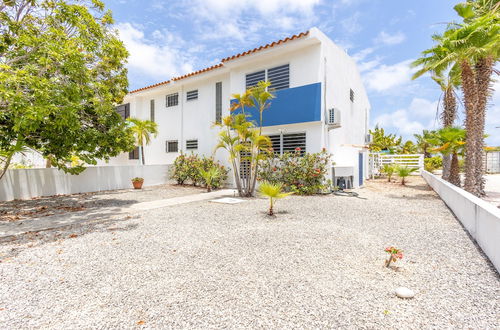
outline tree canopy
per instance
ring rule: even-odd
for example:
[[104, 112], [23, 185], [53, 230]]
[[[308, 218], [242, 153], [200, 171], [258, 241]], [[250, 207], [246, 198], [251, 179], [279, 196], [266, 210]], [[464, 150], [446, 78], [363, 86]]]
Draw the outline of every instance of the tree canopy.
[[51, 161], [53, 165], [71, 173], [79, 173], [84, 169], [83, 165], [69, 168], [65, 165], [75, 156], [88, 164], [95, 164], [97, 159], [107, 159], [133, 147], [134, 141], [125, 123], [115, 110], [115, 106], [121, 102], [127, 91], [128, 83], [125, 65], [128, 53], [112, 26], [113, 20], [110, 12], [105, 10], [103, 2], [96, 0], [88, 1], [68, 0], [12, 0], [0, 2], [0, 150], [6, 158], [22, 145], [38, 152]]

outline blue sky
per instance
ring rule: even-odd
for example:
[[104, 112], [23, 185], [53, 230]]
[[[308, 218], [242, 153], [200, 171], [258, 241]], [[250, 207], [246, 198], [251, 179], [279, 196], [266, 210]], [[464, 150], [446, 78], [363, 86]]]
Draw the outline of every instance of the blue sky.
[[[424, 0], [412, 1], [390, 0], [189, 0], [168, 1], [149, 0], [106, 0], [106, 4], [113, 12], [117, 28], [131, 55], [128, 62], [130, 89], [135, 89], [218, 63], [221, 58], [303, 31], [315, 25], [356, 59], [372, 104], [371, 121], [372, 126], [378, 123], [388, 131], [408, 138], [424, 129], [438, 128], [439, 123], [436, 119], [440, 90], [428, 76], [411, 82], [412, 70], [408, 64], [419, 56], [420, 52], [432, 45], [431, 35], [444, 29], [445, 23], [457, 19], [452, 7], [459, 1], [441, 0]], [[495, 83], [495, 90], [487, 117], [488, 145], [500, 145], [500, 117], [500, 83]], [[463, 121], [464, 115], [462, 106], [459, 110], [459, 123]]]

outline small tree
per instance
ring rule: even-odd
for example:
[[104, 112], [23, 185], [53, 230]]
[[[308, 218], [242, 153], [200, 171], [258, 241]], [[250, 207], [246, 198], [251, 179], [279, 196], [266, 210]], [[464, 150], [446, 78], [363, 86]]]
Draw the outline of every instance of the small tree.
[[406, 180], [405, 182], [406, 177], [410, 176], [412, 173], [417, 171], [419, 169], [415, 168], [411, 168], [407, 166], [398, 166], [396, 169], [397, 176], [398, 175], [401, 179], [401, 184], [404, 185], [406, 184]]
[[148, 120], [142, 120], [135, 118], [130, 118], [126, 119], [131, 123], [131, 131], [133, 132], [137, 145], [139, 149], [139, 162], [141, 165], [145, 165], [144, 145], [148, 145], [151, 141], [151, 135], [156, 137], [158, 133], [158, 126], [155, 122]]
[[[113, 20], [110, 12], [105, 10], [102, 1], [72, 1], [58, 0], [22, 1], [12, 0], [0, 2], [0, 153], [4, 155], [0, 178], [3, 176], [14, 154], [26, 147], [39, 153], [60, 169], [75, 174], [84, 170], [84, 164], [95, 164], [98, 159], [108, 159], [130, 149], [133, 139], [124, 122], [115, 110], [115, 105], [120, 103], [126, 93], [128, 84], [125, 64], [128, 53], [112, 25]], [[67, 166], [73, 155], [82, 159], [82, 164], [74, 167]]]
[[220, 170], [216, 167], [212, 167], [208, 170], [200, 169], [200, 174], [204, 181], [207, 189], [207, 192], [211, 192], [213, 187], [212, 183], [220, 178], [221, 174], [222, 175]]
[[277, 183], [273, 184], [268, 182], [262, 182], [259, 186], [259, 193], [269, 198], [270, 205], [269, 208], [268, 215], [273, 217], [274, 213], [274, 204], [277, 199], [280, 199], [288, 196], [294, 193], [290, 192], [286, 193], [282, 192], [283, 186], [281, 183]]
[[[224, 149], [228, 151], [235, 182], [240, 197], [250, 197], [254, 195], [259, 164], [259, 160], [265, 158], [271, 147], [271, 142], [269, 138], [261, 134], [262, 124], [262, 113], [270, 104], [270, 100], [274, 97], [272, 93], [266, 91], [270, 84], [266, 82], [259, 82], [258, 85], [250, 89], [232, 104], [231, 109], [232, 113], [228, 116], [222, 119], [221, 123], [216, 125], [222, 128], [219, 134], [219, 142], [215, 149]], [[259, 129], [257, 129], [254, 122], [248, 121], [245, 112], [245, 106], [251, 105], [259, 110], [260, 118]], [[241, 108], [241, 113], [236, 112]]]
[[463, 154], [465, 147], [465, 140], [466, 134], [465, 130], [459, 127], [447, 127], [437, 131], [435, 136], [431, 141], [436, 147], [433, 151], [440, 152], [446, 156], [451, 155], [451, 161], [449, 175], [444, 179], [457, 186], [461, 187], [460, 169], [458, 156]]
[[386, 164], [382, 166], [381, 172], [386, 174], [387, 176], [388, 182], [391, 182], [392, 176], [396, 170], [396, 166], [393, 164]]

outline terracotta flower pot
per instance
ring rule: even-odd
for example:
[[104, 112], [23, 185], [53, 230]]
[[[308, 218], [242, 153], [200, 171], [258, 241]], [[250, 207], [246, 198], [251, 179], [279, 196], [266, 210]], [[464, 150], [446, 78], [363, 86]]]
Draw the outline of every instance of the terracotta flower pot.
[[141, 189], [143, 184], [143, 181], [134, 181], [132, 182], [133, 184], [134, 189]]

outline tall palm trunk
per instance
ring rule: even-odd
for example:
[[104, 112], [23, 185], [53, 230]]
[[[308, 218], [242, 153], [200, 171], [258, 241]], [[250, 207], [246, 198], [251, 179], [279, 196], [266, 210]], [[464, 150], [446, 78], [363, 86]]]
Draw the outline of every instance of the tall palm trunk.
[[461, 186], [461, 182], [459, 170], [459, 166], [458, 155], [454, 152], [451, 156], [450, 172], [448, 181], [453, 184], [459, 187]]
[[[444, 108], [441, 116], [443, 127], [451, 127], [455, 120], [456, 116], [457, 104], [454, 92], [453, 86], [448, 85], [444, 92]], [[443, 176], [442, 174], [443, 179], [451, 182], [449, 179], [450, 175], [451, 159], [451, 155], [447, 154], [448, 155], [443, 155]]]
[[464, 189], [469, 192], [479, 197], [479, 190], [477, 186], [476, 173], [475, 167], [477, 163], [476, 163], [478, 139], [478, 131], [481, 127], [477, 127], [476, 111], [476, 107], [478, 96], [476, 84], [475, 73], [468, 60], [462, 60], [461, 65], [462, 71], [461, 75], [462, 81], [462, 85], [466, 115], [465, 124], [466, 134], [465, 157], [465, 178]]
[[475, 65], [477, 94], [476, 115], [476, 120], [477, 138], [475, 148], [476, 153], [475, 160], [476, 164], [475, 169], [475, 179], [478, 193], [481, 197], [485, 195], [484, 189], [485, 181], [483, 176], [484, 172], [483, 155], [484, 157], [484, 135], [486, 110], [488, 98], [490, 94], [491, 82], [491, 77], [493, 70], [493, 66], [494, 62], [492, 57], [485, 57], [478, 60]]

